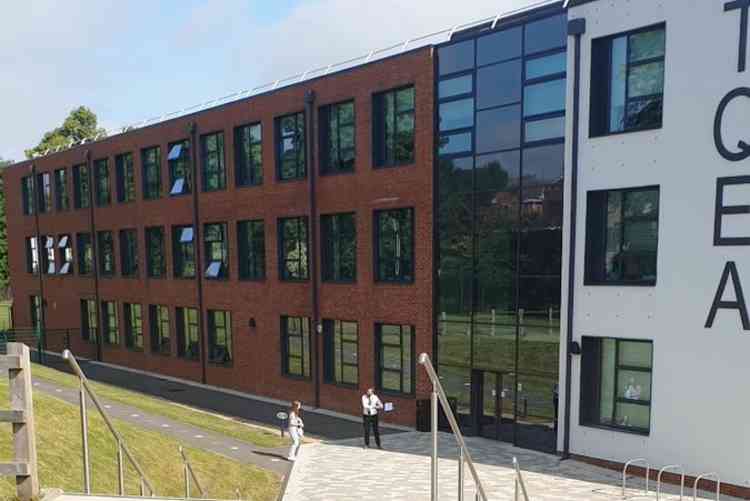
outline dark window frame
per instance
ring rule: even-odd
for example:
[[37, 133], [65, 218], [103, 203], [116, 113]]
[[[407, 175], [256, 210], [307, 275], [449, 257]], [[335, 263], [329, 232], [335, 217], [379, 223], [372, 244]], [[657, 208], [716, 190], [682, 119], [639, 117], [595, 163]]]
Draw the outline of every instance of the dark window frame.
[[[360, 337], [359, 332], [359, 322], [352, 320], [328, 319], [322, 319], [323, 327], [324, 358], [323, 362], [324, 370], [324, 383], [331, 384], [354, 388], [357, 388], [360, 380], [359, 375], [359, 341]], [[356, 340], [353, 341], [344, 339], [344, 324], [353, 324], [356, 328]], [[355, 364], [346, 362], [344, 357], [345, 345], [354, 345], [353, 353], [358, 363]], [[357, 376], [355, 381], [346, 380], [344, 371], [345, 367], [355, 367]], [[339, 350], [335, 349], [338, 344]], [[337, 371], [337, 365], [340, 370]]]
[[[224, 366], [231, 366], [233, 362], [234, 349], [233, 345], [232, 324], [231, 313], [227, 310], [221, 310], [207, 309], [208, 338], [208, 347], [209, 353], [208, 362], [212, 364]], [[223, 316], [224, 343], [219, 345], [217, 336], [221, 328], [216, 326], [216, 315]], [[215, 351], [220, 347], [223, 347], [225, 351], [220, 358]]]
[[87, 164], [79, 164], [72, 167], [74, 188], [73, 192], [74, 196], [74, 207], [76, 210], [81, 209], [89, 209], [91, 202], [91, 176]]
[[[305, 216], [278, 217], [277, 229], [279, 280], [291, 282], [303, 282], [310, 280], [309, 246], [310, 242], [309, 227], [309, 218]], [[292, 222], [296, 220], [297, 234], [296, 245], [298, 252], [300, 249], [300, 240], [299, 238], [300, 228], [304, 228], [305, 237], [304, 240], [304, 260], [299, 257], [292, 259], [289, 258], [286, 252], [286, 246], [287, 242], [284, 236], [284, 227], [287, 222]], [[300, 269], [304, 264], [304, 274], [299, 276], [293, 276], [287, 267], [287, 263], [297, 261], [297, 268]]]
[[[160, 355], [171, 355], [171, 330], [170, 326], [171, 322], [169, 308], [163, 305], [157, 305], [151, 304], [149, 307], [149, 332], [151, 353]], [[162, 314], [166, 311], [166, 319]]]
[[[376, 283], [409, 285], [415, 282], [416, 261], [415, 256], [415, 248], [416, 244], [415, 231], [415, 211], [414, 207], [396, 207], [385, 209], [378, 209], [373, 211], [373, 240], [374, 244], [373, 261], [373, 266], [375, 281]], [[381, 255], [380, 243], [381, 245], [380, 224], [380, 216], [385, 213], [394, 212], [399, 212], [401, 211], [410, 211], [410, 216], [409, 220], [411, 227], [410, 257], [411, 265], [411, 274], [409, 278], [393, 279], [382, 278], [380, 271]], [[405, 260], [401, 258], [402, 263]]]
[[[240, 187], [262, 186], [263, 182], [263, 134], [261, 122], [252, 122], [252, 123], [241, 125], [234, 128], [235, 171], [235, 186]], [[258, 127], [260, 132], [260, 139], [257, 141], [253, 141], [251, 132], [254, 127]], [[254, 159], [253, 150], [256, 146], [259, 150], [260, 163], [257, 166]], [[245, 136], [247, 136], [247, 146], [245, 143]]]
[[[374, 168], [389, 168], [416, 164], [417, 138], [417, 116], [416, 112], [417, 94], [415, 82], [372, 94], [372, 126], [373, 164]], [[398, 117], [411, 115], [413, 124], [411, 132], [411, 155], [405, 159], [397, 158], [396, 151], [396, 137], [398, 133]], [[391, 126], [393, 130], [393, 158], [388, 158], [388, 137], [386, 123], [385, 97], [393, 93], [393, 122]], [[408, 89], [413, 90], [413, 108], [400, 111], [396, 109], [397, 99], [397, 94]]]
[[[386, 394], [414, 397], [416, 389], [416, 361], [415, 357], [416, 345], [416, 329], [414, 325], [404, 324], [393, 324], [385, 322], [377, 322], [375, 326], [375, 380], [377, 389]], [[401, 368], [398, 370], [385, 367], [382, 354], [384, 347], [399, 347], [401, 354]], [[404, 343], [404, 328], [408, 328], [410, 332], [409, 346], [407, 347], [410, 351], [410, 387], [404, 392]], [[398, 346], [394, 344], [384, 344], [382, 340], [384, 326], [399, 328], [400, 342]], [[401, 391], [383, 388], [383, 376], [384, 372], [399, 373]]]
[[[202, 273], [205, 279], [210, 280], [229, 280], [229, 246], [228, 223], [224, 222], [214, 222], [212, 223], [204, 223], [202, 238], [203, 236], [204, 251], [203, 258], [204, 260]], [[214, 277], [208, 276], [208, 267], [214, 262], [221, 262], [219, 273]], [[211, 232], [211, 227], [219, 227], [221, 238], [208, 240]], [[214, 259], [214, 245], [218, 248], [222, 258], [218, 260]]]
[[121, 276], [124, 278], [138, 278], [140, 269], [139, 264], [138, 239], [138, 234], [136, 229], [121, 229], [119, 232], [120, 256]]
[[[167, 159], [170, 183], [169, 186], [168, 196], [173, 197], [177, 197], [191, 194], [193, 189], [195, 189], [192, 173], [191, 142], [188, 138], [168, 143], [167, 154]], [[180, 193], [172, 194], [172, 190], [175, 184], [176, 180], [181, 178], [184, 180], [183, 189]], [[169, 154], [174, 146], [182, 145], [179, 157], [169, 161]]]
[[97, 342], [98, 326], [98, 317], [96, 305], [96, 300], [83, 298], [80, 301], [81, 323], [81, 336], [83, 340], [94, 344]]
[[[87, 276], [94, 273], [94, 266], [98, 266], [98, 263], [94, 263], [94, 251], [93, 247], [94, 243], [92, 235], [90, 232], [81, 232], [76, 234], [76, 248], [77, 258], [78, 274], [82, 276]], [[89, 253], [88, 260], [86, 249], [84, 246], [87, 246]], [[84, 241], [87, 238], [88, 242]]]
[[35, 181], [34, 176], [30, 175], [22, 177], [21, 181], [22, 203], [22, 210], [24, 215], [34, 215], [36, 210], [37, 202], [36, 198]]
[[[263, 219], [257, 219], [253, 220], [237, 221], [238, 258], [238, 276], [240, 280], [259, 281], [265, 280], [266, 274], [265, 223]], [[254, 247], [256, 251], [259, 248], [261, 252], [253, 252]], [[259, 225], [259, 230], [255, 227]], [[259, 243], [255, 240], [260, 239]]]
[[46, 214], [51, 212], [53, 208], [52, 179], [52, 172], [41, 172], [36, 174], [37, 192], [37, 209], [39, 214]]
[[[320, 216], [321, 269], [321, 280], [324, 282], [337, 283], [355, 283], [357, 279], [357, 223], [356, 212], [346, 212], [344, 213], [325, 214]], [[352, 277], [344, 277], [340, 265], [337, 270], [334, 260], [334, 256], [342, 253], [341, 246], [350, 242], [354, 245], [353, 253]], [[341, 223], [338, 218], [352, 216], [352, 226], [354, 233], [353, 235], [342, 234]], [[339, 265], [341, 264], [341, 260], [339, 256]]]
[[[320, 175], [350, 174], [355, 172], [356, 166], [356, 104], [354, 98], [321, 106], [318, 112], [319, 122]], [[351, 128], [351, 145], [343, 149], [351, 151], [351, 160], [342, 159], [341, 131], [346, 128]], [[352, 105], [351, 122], [341, 123], [341, 106]], [[337, 158], [331, 158], [331, 141], [334, 134], [336, 138], [337, 150]], [[332, 115], [335, 111], [335, 128], [332, 123]], [[350, 162], [350, 167], [343, 167], [346, 162]]]
[[112, 301], [102, 300], [101, 303], [101, 324], [103, 327], [103, 335], [102, 339], [105, 344], [111, 346], [119, 346], [120, 344], [119, 319], [117, 302], [113, 300]]
[[135, 175], [135, 166], [132, 152], [126, 152], [115, 156], [115, 167], [116, 181], [117, 203], [130, 203], [135, 202], [137, 195]]
[[[72, 234], [60, 234], [57, 238], [55, 248], [59, 255], [60, 268], [58, 271], [58, 275], [73, 275], [74, 259], [74, 255], [72, 238]], [[60, 244], [65, 238], [66, 245], [61, 247]], [[67, 271], [63, 273], [63, 268], [67, 265], [68, 267]]]
[[111, 205], [112, 201], [109, 162], [109, 158], [101, 158], [93, 161], [94, 181], [95, 193], [95, 203], [96, 207], [106, 207]]
[[55, 210], [59, 212], [68, 211], [70, 208], [70, 201], [68, 189], [68, 172], [65, 167], [54, 170], [54, 182], [55, 204]]
[[39, 246], [40, 242], [38, 241], [36, 236], [25, 237], [25, 240], [26, 271], [30, 274], [37, 275], [41, 270], [41, 254]]
[[143, 320], [143, 309], [141, 303], [133, 303], [123, 302], [123, 310], [125, 333], [125, 347], [134, 351], [144, 351]]
[[[200, 149], [201, 173], [201, 188], [202, 192], [207, 193], [219, 191], [223, 191], [227, 189], [226, 152], [224, 131], [220, 130], [200, 135], [199, 139]], [[216, 144], [216, 151], [210, 150], [208, 146], [209, 140], [215, 138]], [[210, 163], [212, 159], [216, 159], [216, 167], [209, 170]], [[209, 187], [209, 180], [215, 178], [216, 187]]]
[[[306, 148], [306, 123], [307, 119], [305, 111], [301, 111], [289, 113], [276, 117], [274, 121], [275, 127], [275, 138], [276, 168], [276, 178], [278, 182], [287, 182], [300, 181], [307, 178], [307, 164], [308, 162]], [[283, 145], [286, 138], [292, 138], [294, 141], [295, 163], [293, 176], [285, 177], [284, 172]], [[290, 117], [294, 118], [296, 131], [292, 134], [284, 134], [282, 130], [282, 122]], [[303, 132], [299, 137], [300, 120], [302, 121], [301, 128]]]
[[[96, 232], [96, 242], [97, 250], [96, 254], [98, 259], [99, 273], [100, 277], [112, 277], [116, 274], [115, 253], [115, 249], [114, 236], [112, 230], [101, 230]], [[111, 269], [107, 271], [106, 266], [108, 255], [111, 262]], [[101, 240], [109, 235], [109, 246]], [[105, 252], [106, 250], [110, 252]]]
[[[146, 253], [146, 265], [147, 271], [146, 275], [148, 279], [162, 278], [166, 277], [167, 269], [166, 236], [164, 226], [151, 226], [144, 229]], [[161, 255], [160, 266], [156, 266], [160, 263], [155, 260], [152, 251], [155, 249], [151, 246], [154, 242], [154, 237], [158, 235], [158, 251]]]
[[[195, 279], [198, 272], [198, 263], [196, 263], [196, 240], [195, 229], [193, 225], [176, 225], [172, 227], [172, 259], [173, 277], [177, 279], [185, 279], [190, 280]], [[187, 228], [191, 228], [193, 232], [191, 242], [180, 242], [182, 230]], [[193, 270], [191, 274], [185, 272], [185, 266], [190, 261], [192, 262]]]
[[[162, 184], [161, 159], [161, 147], [157, 145], [148, 147], [141, 149], [142, 198], [145, 200], [155, 200], [161, 198], [163, 189]], [[153, 160], [148, 157], [153, 154], [154, 158]]]
[[[302, 317], [283, 315], [281, 317], [281, 350], [282, 362], [281, 367], [282, 376], [294, 379], [309, 380], [312, 378], [311, 362], [311, 321], [309, 317]], [[300, 338], [301, 355], [297, 356], [290, 353], [290, 338]], [[290, 372], [290, 359], [300, 359], [300, 374]], [[299, 333], [290, 334], [289, 325], [290, 320], [299, 320]]]
[[[178, 306], [176, 310], [177, 353], [177, 357], [189, 361], [201, 361], [200, 337], [201, 335], [200, 321], [200, 317], [198, 309], [194, 307], [184, 307]], [[193, 323], [190, 318], [190, 313], [194, 313], [195, 319]]]

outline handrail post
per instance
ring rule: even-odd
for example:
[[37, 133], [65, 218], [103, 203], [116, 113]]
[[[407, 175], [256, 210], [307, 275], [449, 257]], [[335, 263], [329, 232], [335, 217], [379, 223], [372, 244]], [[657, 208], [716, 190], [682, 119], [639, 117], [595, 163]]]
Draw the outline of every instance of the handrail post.
[[83, 472], [84, 490], [85, 494], [91, 494], [90, 460], [89, 454], [88, 433], [87, 406], [85, 389], [82, 380], [81, 382], [79, 392], [80, 405], [81, 425], [83, 456]]
[[124, 472], [123, 467], [122, 446], [120, 440], [117, 440], [117, 457], [118, 479], [118, 492], [119, 496], [124, 496]]
[[431, 394], [431, 423], [432, 445], [431, 468], [431, 501], [438, 501], [438, 425], [438, 398], [434, 382], [433, 384], [433, 390]]
[[680, 501], [682, 501], [684, 493], [685, 475], [684, 468], [680, 465], [669, 465], [662, 468], [659, 472], [657, 476], [657, 483], [656, 500], [659, 501], [660, 497], [661, 487], [662, 481], [661, 483], [662, 476], [664, 472], [670, 469], [679, 469], [681, 474], [680, 495]]
[[642, 463], [646, 466], [645, 489], [644, 493], [648, 495], [649, 489], [650, 465], [646, 459], [642, 458], [636, 458], [638, 459], [633, 459], [626, 462], [623, 469], [622, 478], [622, 498], [626, 500], [626, 487], [627, 471], [630, 466], [634, 463]]
[[184, 464], [185, 486], [185, 498], [186, 500], [190, 498], [190, 477], [189, 468], [186, 462]]
[[463, 501], [464, 499], [464, 453], [463, 449], [459, 447], [458, 470], [458, 501]]
[[719, 475], [716, 473], [705, 473], [700, 475], [695, 479], [693, 489], [693, 501], [697, 501], [697, 493], [700, 480], [707, 477], [711, 477], [715, 478], [716, 482], [716, 492], [715, 490], [716, 498], [715, 496], [716, 501], [720, 501], [720, 493], [721, 481]]
[[520, 468], [517, 458], [514, 455], [513, 460], [513, 465], [515, 473], [516, 484], [516, 500], [518, 499], [519, 489], [520, 485], [520, 490], [523, 495], [525, 501], [529, 501], [529, 499], [527, 491], [521, 475]]

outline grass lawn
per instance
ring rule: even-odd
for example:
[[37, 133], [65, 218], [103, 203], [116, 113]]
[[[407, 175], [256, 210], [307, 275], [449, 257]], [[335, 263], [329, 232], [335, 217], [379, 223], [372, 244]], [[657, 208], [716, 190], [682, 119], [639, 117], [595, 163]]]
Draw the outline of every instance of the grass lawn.
[[[80, 421], [78, 407], [36, 391], [34, 401], [40, 481], [42, 488], [60, 488], [67, 492], [82, 492], [82, 463]], [[187, 448], [186, 452], [202, 484], [212, 498], [235, 499], [235, 489], [240, 489], [243, 499], [270, 501], [275, 499], [280, 489], [280, 480], [275, 474], [250, 465], [244, 465], [212, 453]], [[155, 487], [158, 496], [184, 496], [183, 470], [178, 448], [179, 442], [169, 437], [116, 420], [115, 426]], [[99, 414], [92, 410], [89, 415], [89, 440], [91, 457], [92, 491], [99, 494], [115, 494], [117, 480], [115, 443]], [[0, 462], [10, 461], [12, 457], [12, 437], [9, 423], [0, 426]], [[6, 500], [15, 498], [15, 481], [8, 477], [0, 477], [0, 499]], [[126, 472], [126, 493], [138, 494], [138, 479], [130, 466]], [[8, 388], [7, 375], [0, 378], [0, 408], [8, 408]]]
[[[162, 416], [182, 423], [191, 425], [238, 439], [260, 447], [276, 447], [288, 445], [287, 439], [282, 439], [279, 433], [259, 427], [250, 425], [236, 420], [197, 410], [162, 399], [123, 389], [89, 380], [96, 393], [100, 398], [128, 405], [138, 409], [145, 413]], [[64, 386], [78, 388], [78, 380], [75, 376], [50, 368], [34, 364], [32, 371], [33, 376], [49, 380]]]

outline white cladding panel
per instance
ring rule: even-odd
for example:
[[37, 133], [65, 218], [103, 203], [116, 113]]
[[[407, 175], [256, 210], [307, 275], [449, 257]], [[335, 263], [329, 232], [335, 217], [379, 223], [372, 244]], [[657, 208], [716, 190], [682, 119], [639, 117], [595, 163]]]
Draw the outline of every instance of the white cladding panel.
[[[717, 247], [713, 245], [714, 215], [717, 177], [750, 175], [750, 159], [731, 163], [720, 156], [713, 142], [714, 115], [722, 98], [734, 88], [750, 85], [750, 67], [745, 73], [737, 73], [740, 11], [724, 12], [723, 0], [613, 0], [592, 2], [569, 10], [569, 18], [586, 18], [587, 28], [582, 40], [579, 177], [577, 211], [574, 340], [580, 341], [582, 336], [652, 339], [654, 353], [651, 431], [649, 437], [579, 426], [580, 356], [573, 356], [571, 403], [571, 453], [623, 462], [636, 457], [647, 457], [653, 466], [681, 463], [691, 474], [719, 470], [724, 481], [739, 485], [750, 485], [750, 334], [743, 330], [737, 311], [719, 310], [713, 328], [704, 327], [726, 261], [735, 261], [746, 296], [750, 300], [750, 247]], [[657, 130], [589, 138], [590, 55], [592, 39], [644, 27], [666, 21], [666, 47], [663, 127]], [[660, 201], [657, 282], [655, 287], [585, 286], [583, 277], [586, 230], [586, 193], [590, 190], [645, 186], [660, 185]], [[740, 98], [728, 109], [723, 128], [728, 146], [733, 150], [741, 138], [750, 143], [750, 99]], [[570, 179], [573, 102], [573, 78], [568, 78], [566, 181]], [[724, 222], [726, 236], [750, 236], [748, 219]], [[750, 203], [750, 188], [733, 187], [726, 189], [727, 203]], [[567, 303], [567, 276], [563, 277], [563, 308]], [[573, 66], [573, 42], [569, 43], [569, 76]], [[563, 271], [567, 275], [567, 252]], [[571, 198], [566, 190], [566, 207]]]

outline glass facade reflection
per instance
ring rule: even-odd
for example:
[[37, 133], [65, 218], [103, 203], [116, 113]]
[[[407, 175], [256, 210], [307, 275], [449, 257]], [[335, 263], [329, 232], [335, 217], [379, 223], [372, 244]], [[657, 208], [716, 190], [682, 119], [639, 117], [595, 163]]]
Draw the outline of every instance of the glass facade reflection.
[[554, 10], [523, 22], [460, 33], [438, 50], [439, 152], [437, 232], [439, 240], [438, 250], [437, 353], [440, 377], [466, 431], [536, 449], [554, 450], [556, 443], [562, 237], [564, 124], [566, 53], [565, 16]]

